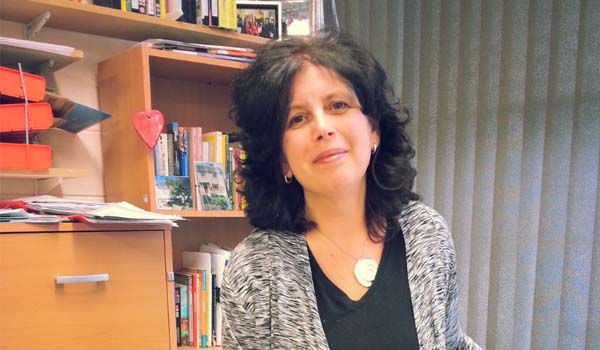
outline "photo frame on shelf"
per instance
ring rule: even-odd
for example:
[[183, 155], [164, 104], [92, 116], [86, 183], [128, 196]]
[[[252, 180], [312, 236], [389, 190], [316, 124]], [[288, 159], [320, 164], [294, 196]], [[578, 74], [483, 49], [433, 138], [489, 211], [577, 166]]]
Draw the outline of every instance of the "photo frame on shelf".
[[282, 14], [280, 1], [247, 1], [237, 0], [236, 5], [237, 31], [244, 34], [258, 36], [270, 39], [282, 39]]
[[309, 36], [320, 29], [319, 28], [317, 17], [317, 7], [321, 2], [317, 0], [281, 0], [282, 6], [282, 36], [283, 38], [295, 36], [302, 37]]

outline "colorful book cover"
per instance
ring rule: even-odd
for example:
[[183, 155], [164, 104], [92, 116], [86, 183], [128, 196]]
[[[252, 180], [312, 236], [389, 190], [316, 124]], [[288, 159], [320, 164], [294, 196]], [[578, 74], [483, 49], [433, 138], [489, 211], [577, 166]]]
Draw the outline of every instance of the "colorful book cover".
[[180, 301], [180, 327], [181, 345], [193, 345], [192, 325], [193, 321], [192, 314], [193, 306], [192, 299], [193, 277], [190, 273], [176, 272], [175, 275], [175, 284], [180, 287], [180, 291], [179, 295]]
[[156, 176], [155, 181], [157, 208], [167, 210], [189, 210], [193, 209], [193, 203], [190, 184], [189, 177], [171, 176]]
[[201, 206], [197, 209], [204, 210], [214, 211], [223, 210], [232, 210], [231, 203], [227, 190], [226, 177], [222, 165], [218, 163], [202, 162], [194, 162], [194, 172], [196, 188], [196, 196], [198, 203]]

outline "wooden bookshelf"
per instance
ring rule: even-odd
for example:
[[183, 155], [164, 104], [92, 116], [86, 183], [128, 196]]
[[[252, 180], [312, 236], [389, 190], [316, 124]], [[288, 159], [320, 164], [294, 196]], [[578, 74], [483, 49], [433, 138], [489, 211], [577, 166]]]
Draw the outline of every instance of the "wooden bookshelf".
[[[22, 64], [23, 70], [38, 73], [45, 73], [45, 71], [55, 71], [60, 69], [83, 58], [83, 51], [74, 48], [70, 54], [62, 54], [50, 52], [42, 49], [31, 47], [22, 47], [6, 44], [0, 44], [0, 64], [3, 66], [17, 69], [19, 61]], [[49, 62], [53, 64], [50, 66]]]
[[4, 169], [0, 170], [0, 178], [15, 179], [28, 179], [39, 180], [53, 178], [71, 178], [84, 177], [88, 175], [87, 169], [61, 168], [50, 168], [45, 171], [17, 170], [8, 170]]
[[1, 0], [0, 5], [0, 18], [6, 20], [27, 23], [46, 11], [50, 11], [51, 15], [46, 25], [53, 28], [136, 41], [141, 41], [152, 38], [168, 39], [181, 41], [223, 45], [228, 46], [259, 47], [268, 41], [264, 38], [242, 34], [223, 29], [168, 20], [141, 14], [125, 12], [114, 9], [66, 0]]
[[[226, 132], [235, 130], [235, 125], [229, 117], [230, 99], [229, 83], [248, 65], [238, 62], [183, 54], [152, 49], [144, 44], [139, 44], [100, 63], [98, 76], [100, 104], [101, 109], [113, 115], [102, 123], [102, 138], [104, 165], [105, 192], [107, 201], [127, 201], [148, 211], [157, 211], [154, 177], [154, 152], [141, 141], [131, 124], [131, 116], [140, 111], [158, 110], [162, 112], [166, 123], [176, 121], [182, 126], [201, 126], [204, 133], [217, 130]], [[184, 211], [159, 211], [179, 215], [184, 217], [211, 218], [236, 218], [243, 217], [243, 213], [234, 211], [205, 211], [188, 210]]]

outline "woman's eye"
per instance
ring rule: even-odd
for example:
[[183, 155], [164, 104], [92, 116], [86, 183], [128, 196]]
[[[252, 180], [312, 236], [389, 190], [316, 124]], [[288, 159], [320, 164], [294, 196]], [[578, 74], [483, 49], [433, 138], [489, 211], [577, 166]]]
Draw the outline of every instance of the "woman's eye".
[[337, 110], [337, 111], [346, 109], [348, 106], [348, 104], [344, 102], [340, 101], [336, 101], [336, 102], [331, 103], [330, 108], [335, 111]]
[[296, 126], [300, 124], [304, 121], [305, 118], [304, 115], [297, 115], [293, 117], [292, 117], [289, 122], [289, 126], [292, 127]]

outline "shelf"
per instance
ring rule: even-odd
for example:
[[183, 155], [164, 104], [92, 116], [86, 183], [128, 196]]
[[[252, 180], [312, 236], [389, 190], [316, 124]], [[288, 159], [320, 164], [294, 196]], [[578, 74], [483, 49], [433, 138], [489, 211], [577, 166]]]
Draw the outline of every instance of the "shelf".
[[242, 211], [198, 211], [188, 210], [184, 211], [166, 210], [157, 210], [158, 213], [169, 215], [177, 215], [182, 217], [193, 218], [244, 218], [246, 214]]
[[88, 175], [87, 169], [59, 168], [50, 168], [46, 171], [39, 171], [17, 170], [10, 170], [0, 169], [0, 178], [27, 179], [34, 179], [41, 180], [39, 179], [60, 178], [71, 178], [84, 177]]
[[[151, 67], [152, 75], [167, 78], [175, 78], [183, 80], [201, 80], [208, 83], [229, 84], [237, 74], [247, 67], [247, 63], [233, 61], [222, 59], [191, 55], [148, 48], [148, 54]], [[202, 64], [209, 69], [201, 69]]]
[[[18, 62], [21, 62], [24, 71], [39, 73], [44, 73], [45, 70], [51, 71], [55, 71], [60, 69], [83, 58], [83, 52], [74, 48], [70, 54], [62, 54], [50, 52], [42, 49], [21, 47], [8, 44], [0, 44], [0, 65], [18, 70]], [[48, 64], [52, 61], [52, 65]]]
[[64, 0], [1, 0], [0, 5], [0, 18], [5, 20], [28, 23], [46, 10], [52, 14], [45, 26], [59, 29], [118, 38], [127, 40], [138, 41], [154, 38], [168, 39], [189, 42], [256, 48], [266, 43], [268, 39], [238, 33], [228, 30], [168, 20], [104, 7]]

